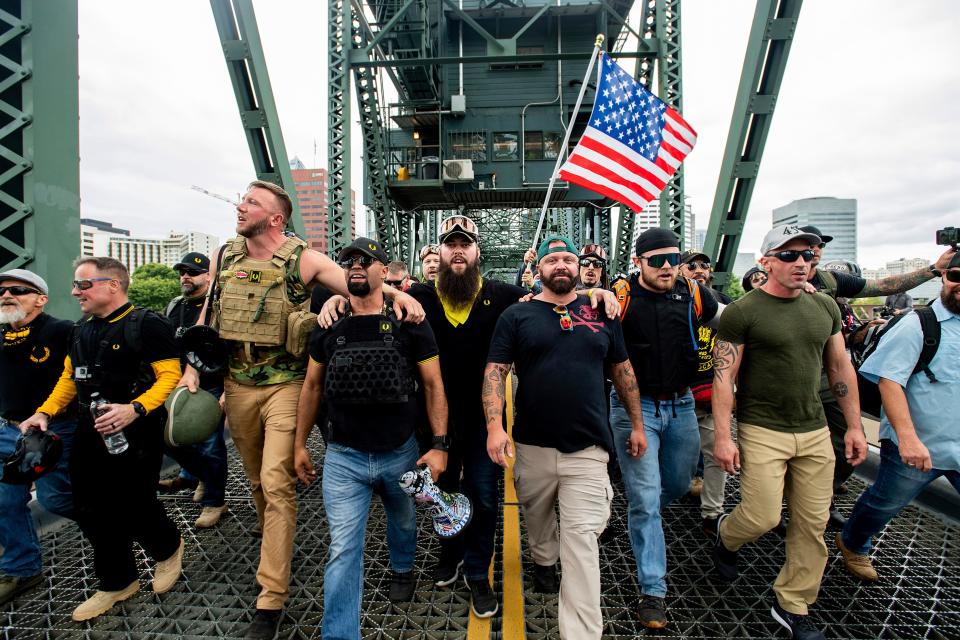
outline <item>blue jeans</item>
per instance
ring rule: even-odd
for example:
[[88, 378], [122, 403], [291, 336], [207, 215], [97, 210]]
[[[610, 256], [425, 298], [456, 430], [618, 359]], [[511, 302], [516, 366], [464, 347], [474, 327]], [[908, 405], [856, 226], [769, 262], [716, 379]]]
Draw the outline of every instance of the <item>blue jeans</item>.
[[628, 513], [628, 529], [637, 566], [638, 580], [642, 594], [662, 597], [666, 596], [666, 556], [664, 535], [660, 510], [687, 493], [697, 464], [700, 446], [699, 433], [693, 398], [690, 392], [676, 400], [662, 400], [658, 402], [648, 396], [641, 396], [643, 419], [648, 448], [642, 457], [635, 458], [623, 452], [633, 426], [615, 390], [611, 393], [610, 421], [629, 506]]
[[[221, 507], [225, 501], [225, 491], [228, 473], [227, 452], [224, 436], [225, 413], [221, 418], [216, 431], [201, 443], [179, 447], [165, 447], [165, 453], [181, 465], [180, 477], [192, 482], [198, 480], [204, 482], [204, 493], [200, 504], [204, 507]], [[218, 398], [224, 392], [222, 388], [205, 389]]]
[[[4, 548], [0, 559], [0, 572], [10, 576], [26, 577], [39, 574], [42, 569], [42, 559], [39, 541], [29, 507], [30, 496], [30, 486], [0, 483], [0, 547]], [[50, 424], [49, 430], [60, 436], [63, 444], [63, 454], [57, 466], [36, 480], [37, 499], [46, 510], [54, 514], [69, 518], [74, 518], [74, 508], [68, 469], [68, 464], [76, 426], [75, 418]], [[0, 459], [5, 459], [13, 452], [21, 435], [18, 427], [0, 418]]]
[[956, 490], [960, 491], [960, 471], [933, 469], [927, 472], [905, 465], [902, 460], [897, 445], [888, 438], [881, 441], [881, 461], [875, 482], [860, 495], [842, 531], [843, 542], [851, 552], [865, 555], [872, 549], [872, 537], [878, 533], [929, 484], [941, 476], [946, 476]]
[[416, 441], [412, 435], [405, 444], [393, 451], [372, 453], [360, 451], [332, 442], [328, 443], [323, 468], [323, 499], [331, 538], [324, 575], [324, 611], [321, 636], [326, 640], [360, 640], [360, 617], [363, 582], [363, 553], [366, 527], [371, 499], [374, 492], [379, 494], [383, 503], [387, 522], [387, 539], [391, 568], [400, 574], [413, 571], [416, 543], [416, 516], [413, 499], [401, 490], [398, 483], [402, 474], [415, 468], [419, 453]]

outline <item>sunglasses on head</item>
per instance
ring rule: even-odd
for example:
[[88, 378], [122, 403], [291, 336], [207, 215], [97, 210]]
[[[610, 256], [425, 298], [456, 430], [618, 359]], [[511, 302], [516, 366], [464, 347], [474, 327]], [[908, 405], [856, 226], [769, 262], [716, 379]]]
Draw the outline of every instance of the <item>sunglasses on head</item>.
[[38, 294], [42, 293], [38, 290], [28, 286], [16, 285], [10, 286], [0, 286], [0, 296], [1, 296], [8, 292], [15, 296], [21, 296], [31, 294]]
[[948, 270], [943, 273], [948, 281], [954, 283], [960, 283], [960, 270]]
[[578, 261], [581, 267], [594, 267], [599, 269], [603, 269], [605, 265], [605, 261], [600, 259], [590, 258], [582, 258]]
[[100, 277], [102, 278], [95, 278], [79, 280], [73, 280], [72, 283], [73, 288], [80, 290], [87, 290], [93, 287], [96, 282], [112, 281], [115, 278]]
[[791, 263], [796, 262], [799, 258], [803, 258], [805, 262], [809, 262], [815, 257], [815, 252], [811, 249], [804, 250], [786, 250], [768, 253], [766, 255], [770, 257], [774, 257], [783, 262]]
[[560, 316], [560, 326], [563, 332], [573, 332], [573, 322], [568, 309], [566, 305], [560, 305], [554, 306], [553, 311]]
[[355, 254], [339, 261], [339, 265], [343, 268], [350, 269], [355, 263], [359, 263], [360, 266], [365, 269], [372, 265], [375, 261], [374, 257], [360, 254]]
[[428, 256], [432, 254], [438, 254], [438, 249], [437, 245], [430, 244], [425, 246], [420, 250], [419, 259], [422, 261]]
[[660, 254], [652, 256], [640, 256], [640, 260], [646, 260], [649, 266], [660, 269], [667, 263], [672, 267], [676, 267], [680, 262], [681, 253], [676, 253]]

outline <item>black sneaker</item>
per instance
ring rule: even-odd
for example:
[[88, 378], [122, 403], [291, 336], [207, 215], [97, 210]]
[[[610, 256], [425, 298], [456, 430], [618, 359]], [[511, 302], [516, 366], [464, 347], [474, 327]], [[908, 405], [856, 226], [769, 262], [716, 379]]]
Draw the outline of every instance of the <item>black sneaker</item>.
[[734, 581], [738, 576], [738, 568], [737, 564], [738, 552], [728, 550], [724, 545], [720, 533], [720, 524], [730, 514], [723, 514], [718, 518], [717, 527], [717, 531], [712, 556], [714, 567], [721, 580], [728, 582]]
[[825, 640], [825, 637], [821, 630], [815, 626], [808, 615], [799, 615], [788, 612], [781, 607], [776, 600], [770, 610], [772, 617], [779, 623], [791, 632], [791, 636], [793, 640]]
[[468, 580], [465, 575], [464, 579], [470, 591], [471, 597], [471, 608], [474, 614], [479, 618], [487, 618], [491, 617], [497, 613], [499, 606], [497, 599], [487, 579], [485, 578], [478, 580]]
[[638, 616], [641, 623], [647, 628], [658, 629], [664, 628], [667, 624], [667, 619], [665, 611], [665, 599], [663, 598], [644, 594], [641, 598], [638, 611]]
[[702, 530], [709, 540], [715, 541], [716, 539], [718, 528], [718, 517], [714, 518], [702, 518], [701, 525]]
[[464, 563], [462, 559], [456, 561], [451, 558], [444, 558], [442, 552], [439, 561], [434, 565], [433, 574], [434, 585], [440, 587], [445, 587], [454, 583], [459, 576], [460, 571]]
[[14, 576], [0, 576], [0, 605], [5, 604], [19, 595], [36, 586], [42, 582], [43, 578], [42, 573], [37, 575], [24, 577]]
[[832, 531], [841, 531], [846, 523], [847, 519], [845, 516], [832, 505], [831, 507], [827, 524], [827, 530]]
[[559, 586], [557, 574], [556, 565], [545, 566], [534, 563], [533, 568], [533, 589], [535, 593], [548, 594], [557, 594], [559, 591]]
[[280, 623], [282, 618], [282, 610], [270, 610], [256, 609], [253, 619], [246, 631], [244, 637], [245, 640], [275, 640], [278, 636]]
[[415, 592], [416, 582], [413, 570], [404, 573], [392, 572], [391, 582], [388, 597], [390, 601], [395, 603], [404, 602], [408, 602], [412, 600]]

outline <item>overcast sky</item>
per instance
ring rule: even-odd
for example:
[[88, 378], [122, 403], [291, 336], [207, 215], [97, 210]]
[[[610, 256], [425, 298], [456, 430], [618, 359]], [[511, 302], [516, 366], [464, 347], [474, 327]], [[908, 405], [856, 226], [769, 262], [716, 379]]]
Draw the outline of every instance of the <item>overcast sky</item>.
[[[771, 209], [795, 199], [818, 196], [857, 198], [859, 210], [859, 262], [871, 268], [901, 257], [935, 258], [941, 252], [932, 244], [935, 228], [960, 225], [960, 120], [956, 115], [960, 97], [960, 1], [926, 0], [911, 10], [892, 0], [806, 0], [802, 10], [749, 213], [741, 251], [755, 251], [771, 222]], [[233, 232], [232, 207], [189, 189], [194, 184], [234, 198], [254, 174], [208, 2], [173, 0], [158, 3], [100, 0], [80, 3], [80, 122], [82, 214], [128, 228], [136, 235], [161, 236], [172, 230], [198, 230], [225, 238]], [[686, 161], [686, 190], [701, 228], [707, 226], [754, 7], [748, 0], [683, 0], [684, 117], [699, 131], [698, 145]], [[327, 84], [326, 1], [276, 0], [254, 2], [288, 154], [312, 165], [326, 166]], [[354, 158], [353, 187], [362, 193], [360, 159]], [[354, 137], [354, 156], [362, 152], [360, 137]]]

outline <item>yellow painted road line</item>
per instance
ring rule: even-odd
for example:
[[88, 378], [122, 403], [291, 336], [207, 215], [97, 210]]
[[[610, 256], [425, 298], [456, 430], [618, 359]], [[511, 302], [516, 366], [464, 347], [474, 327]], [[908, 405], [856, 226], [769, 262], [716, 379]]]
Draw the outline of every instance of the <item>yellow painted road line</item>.
[[[502, 640], [525, 640], [524, 607], [520, 542], [519, 509], [513, 479], [513, 459], [509, 459], [504, 476], [502, 553], [503, 561]], [[467, 640], [488, 640], [490, 635], [491, 618], [481, 619], [475, 616], [471, 610], [468, 628]], [[507, 432], [512, 436], [513, 413], [512, 374], [506, 381]], [[493, 582], [493, 566], [491, 562], [489, 577]]]

